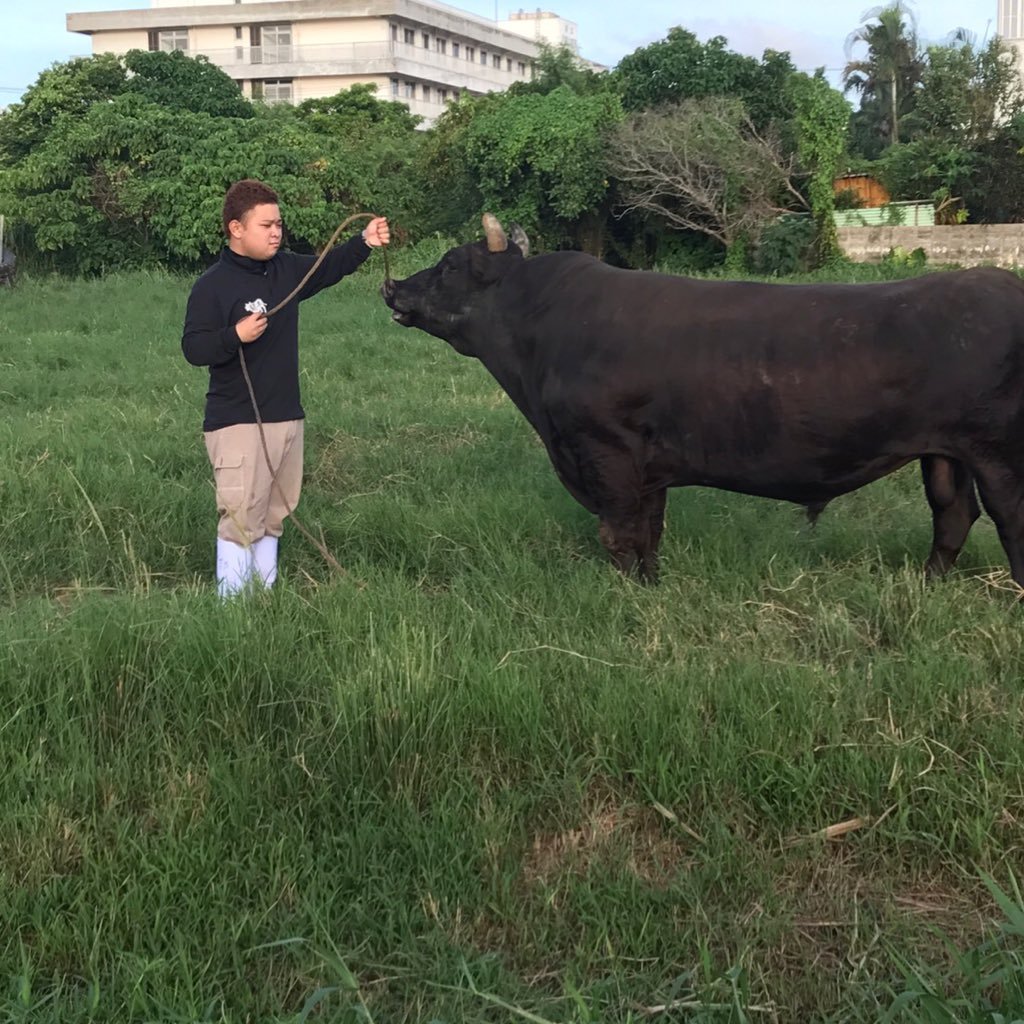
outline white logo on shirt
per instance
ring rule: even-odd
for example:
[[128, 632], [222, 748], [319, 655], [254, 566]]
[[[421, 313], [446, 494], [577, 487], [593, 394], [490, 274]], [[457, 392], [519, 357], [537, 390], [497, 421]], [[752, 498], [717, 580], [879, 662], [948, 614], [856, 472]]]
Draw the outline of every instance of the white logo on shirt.
[[265, 302], [262, 298], [258, 298], [245, 304], [244, 309], [250, 313], [267, 313], [268, 308]]

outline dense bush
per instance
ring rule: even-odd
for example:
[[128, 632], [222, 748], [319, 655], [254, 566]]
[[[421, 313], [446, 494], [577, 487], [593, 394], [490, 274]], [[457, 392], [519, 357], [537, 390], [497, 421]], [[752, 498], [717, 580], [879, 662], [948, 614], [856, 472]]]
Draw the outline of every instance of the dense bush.
[[784, 276], [803, 273], [812, 268], [814, 259], [815, 224], [809, 216], [782, 217], [764, 231], [753, 254], [753, 266], [758, 273], [768, 276]]

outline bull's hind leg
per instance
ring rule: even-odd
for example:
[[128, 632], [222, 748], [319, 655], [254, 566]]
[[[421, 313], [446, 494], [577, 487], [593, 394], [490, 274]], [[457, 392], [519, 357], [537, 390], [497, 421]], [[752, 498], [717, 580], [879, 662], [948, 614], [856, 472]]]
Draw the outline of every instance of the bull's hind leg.
[[922, 476], [926, 494], [933, 516], [933, 545], [925, 567], [927, 575], [934, 577], [943, 575], [954, 565], [972, 526], [981, 513], [975, 493], [974, 478], [965, 463], [942, 456], [925, 456], [920, 459]]
[[1016, 470], [1001, 464], [986, 463], [972, 467], [976, 475], [982, 503], [996, 525], [1000, 539], [1009, 560], [1011, 576], [1019, 586], [1024, 587], [1024, 480]]

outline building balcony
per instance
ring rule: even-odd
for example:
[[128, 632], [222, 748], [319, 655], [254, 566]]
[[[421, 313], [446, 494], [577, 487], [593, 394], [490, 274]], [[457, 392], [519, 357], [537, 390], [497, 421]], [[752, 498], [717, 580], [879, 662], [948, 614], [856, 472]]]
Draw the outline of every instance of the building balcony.
[[515, 81], [530, 79], [529, 65], [524, 75], [519, 73], [517, 57], [510, 72], [504, 57], [500, 68], [403, 42], [381, 41], [340, 44], [251, 46], [240, 45], [227, 49], [199, 51], [233, 78], [298, 78], [345, 75], [388, 75], [424, 80], [456, 89], [479, 93], [505, 89]]

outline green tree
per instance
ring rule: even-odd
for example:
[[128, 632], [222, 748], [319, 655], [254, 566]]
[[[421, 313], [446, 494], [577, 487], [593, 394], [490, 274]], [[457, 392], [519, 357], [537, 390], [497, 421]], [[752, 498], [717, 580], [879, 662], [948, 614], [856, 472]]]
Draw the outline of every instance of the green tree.
[[[130, 86], [140, 75], [125, 78], [120, 87], [111, 73], [99, 100], [77, 106], [63, 90], [52, 90], [52, 106], [43, 102], [43, 89], [35, 90], [28, 112], [17, 111], [11, 153], [0, 165], [0, 199], [22, 256], [51, 269], [77, 274], [154, 264], [191, 270], [216, 254], [221, 247], [220, 208], [225, 188], [239, 178], [253, 176], [271, 182], [281, 196], [292, 245], [309, 250], [324, 245], [341, 219], [360, 208], [389, 213], [409, 186], [404, 173], [411, 160], [415, 132], [407, 113], [376, 112], [363, 96], [336, 98], [319, 110], [297, 110], [287, 105], [243, 107], [246, 117], [226, 116], [210, 88], [209, 65], [176, 57], [173, 64], [157, 60], [150, 66], [197, 75], [193, 87], [180, 83], [195, 99], [186, 105], [155, 102], [149, 89]], [[48, 75], [46, 85], [66, 82], [90, 69], [78, 63], [69, 73]], [[112, 64], [102, 60], [90, 70], [109, 72]], [[360, 109], [359, 117], [341, 111], [348, 105]], [[36, 141], [27, 152], [20, 144], [30, 136]], [[0, 117], [0, 137], [12, 123]], [[147, 80], [167, 83], [159, 74]]]
[[875, 172], [894, 200], [933, 200], [938, 206], [960, 197], [978, 165], [978, 153], [971, 147], [962, 145], [956, 140], [947, 136], [930, 136], [892, 147], [885, 152], [875, 167]]
[[241, 94], [235, 81], [202, 56], [190, 57], [179, 51], [171, 53], [134, 50], [124, 55], [101, 54], [57, 64], [42, 72], [35, 83], [27, 89], [22, 100], [0, 115], [0, 164], [15, 162], [23, 158], [48, 137], [58, 120], [65, 116], [83, 118], [96, 103], [109, 101], [121, 95], [133, 95], [171, 110], [182, 110], [219, 116], [252, 117], [253, 107]]
[[1016, 131], [1024, 116], [1024, 94], [1009, 48], [997, 38], [979, 49], [968, 32], [956, 32], [948, 45], [930, 47], [914, 113], [903, 120], [911, 141], [885, 151], [876, 171], [895, 199], [933, 199], [939, 212], [963, 214], [963, 207], [976, 222], [1015, 219], [1024, 182]]
[[788, 54], [769, 50], [765, 52], [762, 61], [728, 50], [726, 38], [717, 36], [702, 44], [695, 34], [679, 26], [670, 29], [666, 38], [639, 49], [622, 59], [613, 74], [613, 80], [621, 94], [625, 110], [634, 111], [653, 108], [666, 103], [677, 103], [685, 99], [715, 96], [731, 96], [741, 100], [753, 123], [760, 129], [773, 122], [787, 119], [792, 112], [786, 104], [785, 83], [795, 70]]
[[422, 118], [411, 113], [405, 104], [394, 101], [385, 101], [378, 98], [376, 84], [360, 83], [327, 97], [308, 99], [301, 102], [295, 108], [299, 116], [320, 131], [354, 133], [361, 139], [383, 132], [405, 137], [422, 122]]
[[221, 117], [252, 117], [252, 105], [241, 95], [237, 83], [203, 55], [190, 56], [180, 50], [170, 52], [133, 50], [124, 55], [122, 62], [127, 74], [125, 91], [172, 110], [184, 110]]
[[225, 187], [238, 177], [257, 176], [272, 182], [293, 205], [303, 238], [311, 238], [326, 226], [313, 222], [306, 209], [324, 201], [314, 190], [308, 169], [320, 149], [298, 131], [267, 124], [263, 118], [216, 118], [208, 114], [167, 110], [133, 95], [123, 95], [92, 105], [83, 117], [61, 116], [51, 132], [23, 161], [0, 172], [0, 195], [18, 231], [21, 249], [44, 255], [46, 265], [58, 271], [77, 274], [156, 264], [180, 268], [192, 267], [220, 249], [219, 209]]
[[801, 169], [807, 176], [806, 188], [815, 224], [815, 256], [819, 265], [827, 264], [841, 257], [833, 213], [835, 208], [834, 181], [846, 148], [846, 140], [850, 111], [847, 101], [825, 79], [820, 69], [814, 76], [799, 75], [792, 78], [790, 86], [796, 111], [797, 145]]
[[514, 82], [508, 91], [514, 95], [532, 93], [548, 94], [563, 85], [578, 95], [590, 95], [613, 88], [611, 77], [605, 72], [597, 72], [585, 66], [569, 47], [563, 45], [556, 48], [542, 41], [539, 45], [540, 53], [534, 63], [532, 80], [527, 82]]
[[992, 223], [1024, 222], [1024, 115], [1018, 115], [1014, 120], [999, 129], [991, 138], [980, 143], [974, 154], [975, 162], [970, 174], [963, 182], [961, 194], [972, 221]]
[[74, 118], [85, 116], [94, 103], [109, 100], [125, 91], [126, 71], [120, 58], [111, 54], [101, 54], [91, 57], [78, 58], [54, 65], [40, 74], [36, 82], [27, 89], [21, 101], [11, 105], [0, 116], [0, 166], [9, 165], [23, 158], [46, 139], [56, 122], [64, 115]]
[[484, 199], [466, 145], [470, 125], [481, 110], [501, 101], [499, 93], [473, 98], [464, 94], [459, 100], [448, 105], [441, 117], [437, 119], [417, 150], [413, 180], [419, 183], [418, 197], [415, 202], [411, 222], [418, 234], [438, 233], [446, 237], [479, 237], [479, 215], [484, 209]]
[[1024, 111], [1024, 89], [1010, 48], [997, 36], [979, 50], [967, 33], [960, 31], [949, 45], [930, 47], [912, 121], [913, 137], [939, 137], [954, 140], [962, 146], [970, 147], [992, 138], [1000, 127], [1007, 124]]
[[427, 134], [416, 129], [422, 118], [412, 114], [404, 104], [377, 99], [374, 84], [357, 84], [332, 96], [303, 101], [295, 108], [280, 106], [273, 109], [287, 119], [293, 112], [297, 122], [320, 141], [320, 153], [308, 169], [328, 199], [351, 212], [358, 209], [387, 214], [399, 224], [409, 221], [420, 193], [415, 180], [417, 153]]
[[462, 210], [466, 228], [476, 234], [481, 209], [490, 209], [504, 221], [518, 221], [543, 244], [556, 245], [566, 241], [594, 248], [595, 218], [599, 218], [608, 192], [606, 141], [610, 129], [622, 116], [618, 97], [606, 91], [580, 96], [564, 84], [545, 94], [530, 92], [495, 94], [454, 104], [438, 122], [437, 135], [427, 154], [434, 161], [426, 168], [431, 196], [452, 187], [467, 201]]
[[[846, 46], [848, 61], [843, 70], [844, 92], [855, 91], [868, 103], [864, 111], [876, 114], [880, 118], [874, 128], [892, 145], [900, 139], [900, 119], [913, 109], [916, 91], [924, 72], [924, 62], [917, 39], [915, 22], [912, 12], [903, 0], [896, 0], [891, 5], [871, 9], [864, 17], [864, 23], [847, 37]], [[865, 56], [853, 59], [853, 51], [861, 46], [867, 47]]]

